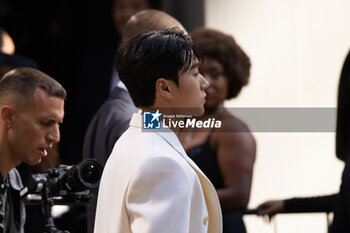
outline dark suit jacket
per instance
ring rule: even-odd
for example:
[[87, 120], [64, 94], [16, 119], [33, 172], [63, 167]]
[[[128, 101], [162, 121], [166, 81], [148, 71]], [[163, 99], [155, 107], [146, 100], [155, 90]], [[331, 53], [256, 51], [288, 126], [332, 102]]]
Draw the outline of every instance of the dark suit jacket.
[[[128, 92], [122, 88], [116, 87], [112, 92], [110, 96], [104, 104], [103, 104], [95, 115], [90, 123], [86, 133], [83, 145], [83, 159], [91, 158], [95, 159], [104, 167], [105, 164], [116, 142], [119, 138], [129, 127], [129, 123], [132, 116], [137, 110]], [[98, 189], [91, 190], [95, 196], [87, 210], [88, 210], [88, 231], [89, 233], [93, 232], [93, 227], [95, 215]]]
[[112, 150], [115, 143], [118, 139], [129, 127], [129, 123], [132, 116], [137, 110], [128, 92], [120, 87], [116, 87], [112, 92], [110, 96], [97, 112], [90, 123], [86, 133], [83, 145], [83, 159], [90, 158], [96, 159], [103, 167], [106, 162]]

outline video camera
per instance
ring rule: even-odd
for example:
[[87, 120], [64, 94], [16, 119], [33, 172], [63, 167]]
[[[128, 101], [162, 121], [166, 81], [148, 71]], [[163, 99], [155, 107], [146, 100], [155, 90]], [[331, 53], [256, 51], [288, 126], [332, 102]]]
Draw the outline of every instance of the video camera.
[[30, 176], [27, 187], [23, 188], [20, 193], [21, 197], [26, 204], [37, 205], [41, 204], [41, 210], [47, 232], [65, 232], [67, 231], [62, 231], [55, 228], [51, 214], [51, 208], [54, 204], [58, 205], [67, 204], [67, 205], [72, 204], [85, 205], [89, 204], [92, 197], [90, 193], [90, 189], [98, 187], [102, 173], [102, 166], [95, 160], [87, 159], [76, 165], [69, 166], [67, 165], [61, 165], [57, 168], [49, 168], [45, 173], [34, 174]]

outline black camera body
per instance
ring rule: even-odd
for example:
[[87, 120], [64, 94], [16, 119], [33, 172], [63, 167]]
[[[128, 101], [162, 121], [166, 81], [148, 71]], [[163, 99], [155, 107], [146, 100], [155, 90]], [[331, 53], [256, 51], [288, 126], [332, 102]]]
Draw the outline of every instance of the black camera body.
[[[46, 187], [48, 196], [55, 197], [60, 197], [58, 200], [71, 197], [72, 195], [76, 195], [80, 193], [86, 193], [89, 189], [98, 187], [99, 185], [100, 178], [102, 174], [102, 167], [97, 161], [90, 159], [82, 161], [80, 164], [70, 166], [66, 165], [61, 165], [57, 168], [52, 168], [48, 169], [45, 173], [35, 174], [31, 175], [28, 181], [28, 185], [21, 192], [21, 197], [25, 197], [29, 194], [40, 194], [44, 192]], [[60, 204], [59, 202], [54, 204]], [[70, 200], [65, 200], [68, 202]]]
[[59, 204], [69, 205], [72, 204], [85, 205], [89, 204], [92, 197], [90, 193], [90, 189], [98, 187], [102, 173], [102, 166], [95, 160], [87, 159], [76, 165], [69, 166], [67, 165], [61, 165], [57, 168], [49, 168], [45, 173], [34, 174], [30, 176], [27, 187], [23, 188], [20, 193], [21, 198], [26, 204], [37, 205], [41, 206], [42, 217], [44, 221], [45, 232], [54, 232], [59, 233], [68, 232], [59, 230], [55, 226], [51, 214], [51, 206]]

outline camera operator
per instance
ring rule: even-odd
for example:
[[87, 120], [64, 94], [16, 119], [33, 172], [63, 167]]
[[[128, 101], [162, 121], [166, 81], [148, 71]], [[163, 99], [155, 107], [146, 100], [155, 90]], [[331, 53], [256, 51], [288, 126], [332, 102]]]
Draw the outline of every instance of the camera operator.
[[35, 165], [40, 163], [43, 157], [47, 157], [47, 150], [60, 139], [59, 124], [62, 122], [64, 114], [64, 102], [66, 95], [65, 89], [56, 81], [47, 75], [35, 69], [29, 68], [17, 68], [5, 74], [0, 81], [0, 170], [0, 232], [8, 233], [17, 232], [24, 233], [24, 228], [25, 216], [24, 205], [20, 200], [20, 196], [19, 192], [22, 187], [22, 183], [18, 173], [15, 167], [23, 162], [29, 165]]

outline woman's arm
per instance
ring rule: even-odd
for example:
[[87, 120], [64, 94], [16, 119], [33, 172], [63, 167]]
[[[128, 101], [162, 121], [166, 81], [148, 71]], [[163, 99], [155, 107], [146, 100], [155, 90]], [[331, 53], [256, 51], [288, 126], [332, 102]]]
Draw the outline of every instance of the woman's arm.
[[253, 167], [256, 155], [256, 142], [252, 135], [249, 131], [236, 133], [232, 132], [221, 132], [213, 133], [213, 144], [217, 152], [218, 164], [223, 177], [224, 188], [218, 189], [217, 191], [223, 211], [237, 211], [246, 209], [249, 201], [250, 195], [253, 172]]

